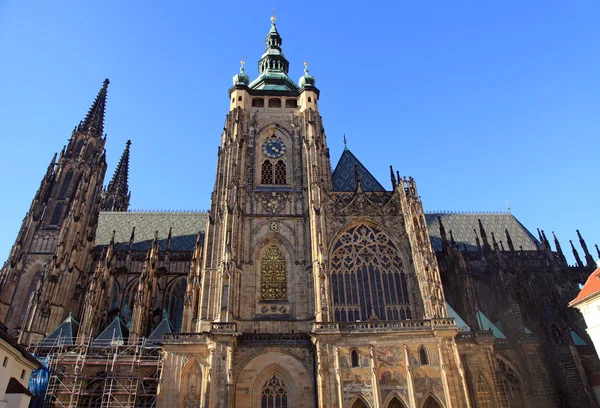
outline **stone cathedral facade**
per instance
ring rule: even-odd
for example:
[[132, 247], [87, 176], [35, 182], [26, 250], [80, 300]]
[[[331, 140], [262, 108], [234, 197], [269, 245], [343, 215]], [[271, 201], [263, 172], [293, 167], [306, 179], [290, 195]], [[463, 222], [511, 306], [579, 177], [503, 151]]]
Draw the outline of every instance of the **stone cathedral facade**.
[[[320, 92], [307, 68], [297, 84], [287, 76], [289, 64], [282, 51], [282, 40], [273, 18], [257, 78], [251, 82], [242, 65], [229, 90], [229, 110], [221, 136], [215, 184], [209, 212], [129, 212], [129, 141], [111, 181], [103, 188], [106, 165], [103, 128], [108, 79], [104, 84], [86, 117], [74, 130], [67, 146], [51, 161], [0, 276], [0, 319], [25, 344], [51, 357], [59, 343], [65, 359], [98, 346], [143, 344], [161, 355], [157, 368], [107, 369], [73, 360], [75, 369], [64, 368], [60, 385], [74, 380], [72, 389], [45, 399], [47, 406], [111, 407], [116, 406], [292, 408], [309, 407], [596, 407], [589, 380], [600, 366], [579, 313], [567, 306], [596, 264], [580, 235], [585, 263], [572, 245], [578, 265], [569, 267], [556, 237], [554, 251], [543, 230], [534, 236], [510, 213], [492, 214], [425, 213], [415, 181], [390, 170], [390, 187], [383, 187], [349, 149], [345, 149], [333, 172], [323, 120], [319, 110]], [[155, 388], [142, 381], [118, 394], [106, 386], [136, 376], [147, 379], [155, 374], [159, 380]]]

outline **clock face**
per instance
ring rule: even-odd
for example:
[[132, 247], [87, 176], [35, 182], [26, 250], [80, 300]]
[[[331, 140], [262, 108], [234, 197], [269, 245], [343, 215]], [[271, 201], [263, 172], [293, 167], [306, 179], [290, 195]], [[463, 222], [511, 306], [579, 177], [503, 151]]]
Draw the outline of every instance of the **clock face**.
[[262, 151], [264, 155], [270, 158], [278, 158], [284, 155], [286, 150], [286, 146], [281, 140], [274, 138], [270, 138], [265, 141], [262, 146]]

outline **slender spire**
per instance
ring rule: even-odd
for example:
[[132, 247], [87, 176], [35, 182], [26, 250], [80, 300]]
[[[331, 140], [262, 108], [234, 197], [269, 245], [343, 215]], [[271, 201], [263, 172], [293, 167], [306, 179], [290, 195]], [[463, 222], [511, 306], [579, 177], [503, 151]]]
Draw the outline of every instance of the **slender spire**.
[[494, 250], [498, 250], [499, 248], [499, 246], [496, 240], [494, 232], [492, 230], [491, 235], [492, 239], [492, 243]]
[[488, 241], [486, 232], [483, 226], [481, 219], [478, 219], [478, 223], [481, 237], [483, 242], [483, 245], [485, 250], [489, 250], [490, 248], [490, 246]]
[[542, 237], [545, 245], [547, 249], [551, 250], [551, 247], [549, 241], [546, 236], [544, 230], [541, 230]]
[[446, 233], [442, 220], [440, 216], [438, 216], [439, 227], [440, 235], [442, 243], [442, 247], [444, 251], [446, 251], [448, 244], [447, 236]]
[[103, 136], [103, 131], [107, 91], [109, 83], [109, 78], [105, 79], [102, 87], [83, 121], [77, 126], [77, 131], [82, 132], [88, 131], [97, 136]]
[[564, 254], [562, 250], [561, 246], [553, 230], [552, 232], [553, 238], [555, 244], [556, 250], [556, 251], [564, 260]]
[[345, 132], [343, 136], [344, 150], [348, 150], [347, 147], [347, 139], [345, 134]]
[[505, 229], [506, 238], [507, 240], [507, 244], [509, 248], [510, 251], [514, 251], [515, 249], [510, 235], [508, 229]]
[[457, 246], [455, 240], [453, 236], [453, 234], [452, 230], [449, 230], [450, 239], [450, 243], [452, 247], [456, 247]]
[[596, 265], [595, 261], [589, 252], [587, 245], [581, 234], [579, 230], [576, 230], [582, 249], [583, 249], [586, 261], [588, 267], [592, 267]]
[[595, 248], [596, 248], [599, 260], [600, 260], [600, 247], [599, 249], [598, 244], [595, 244]]
[[129, 160], [131, 142], [129, 139], [126, 143], [126, 147], [123, 153], [113, 176], [106, 189], [101, 209], [104, 211], [127, 211], [129, 206], [130, 194], [128, 184]]
[[397, 181], [394, 174], [393, 168], [390, 164], [390, 173], [392, 186], [392, 190], [395, 190], [397, 186]]
[[584, 267], [584, 265], [576, 249], [573, 244], [572, 240], [569, 240], [569, 241], [571, 245], [572, 251], [578, 266], [580, 267]]

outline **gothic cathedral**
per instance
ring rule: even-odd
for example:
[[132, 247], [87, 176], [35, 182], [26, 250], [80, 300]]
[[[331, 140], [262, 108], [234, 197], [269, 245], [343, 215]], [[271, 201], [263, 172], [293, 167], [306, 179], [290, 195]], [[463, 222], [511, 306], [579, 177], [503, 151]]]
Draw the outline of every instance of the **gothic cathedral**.
[[347, 147], [332, 172], [324, 125], [319, 110], [320, 92], [306, 65], [298, 84], [288, 77], [289, 64], [282, 51], [282, 41], [273, 16], [257, 78], [251, 81], [242, 66], [229, 91], [229, 110], [221, 138], [215, 184], [209, 212], [130, 212], [128, 179], [130, 146], [128, 142], [112, 180], [103, 188], [106, 165], [103, 130], [108, 83], [107, 79], [86, 117], [74, 130], [66, 148], [51, 161], [0, 276], [0, 319], [46, 366], [32, 382], [39, 407], [241, 407], [255, 408], [348, 407], [356, 408], [513, 407], [596, 407], [589, 379], [600, 367], [580, 314], [567, 306], [596, 264], [581, 235], [584, 263], [573, 245], [578, 265], [569, 267], [556, 237], [554, 251], [543, 230], [535, 237], [510, 213], [491, 214], [425, 213], [415, 181], [390, 170], [390, 189], [385, 189]]

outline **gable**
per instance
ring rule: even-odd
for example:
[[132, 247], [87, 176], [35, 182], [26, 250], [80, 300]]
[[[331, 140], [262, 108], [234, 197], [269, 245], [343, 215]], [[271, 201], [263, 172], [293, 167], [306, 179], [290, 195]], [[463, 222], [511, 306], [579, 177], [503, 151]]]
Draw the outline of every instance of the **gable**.
[[356, 172], [360, 178], [361, 189], [366, 192], [385, 192], [385, 189], [366, 168], [348, 149], [345, 149], [340, 158], [332, 175], [332, 181], [333, 191], [340, 192], [352, 192], [357, 190]]

